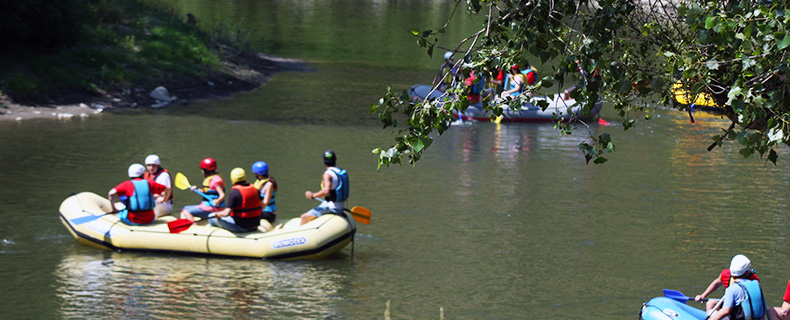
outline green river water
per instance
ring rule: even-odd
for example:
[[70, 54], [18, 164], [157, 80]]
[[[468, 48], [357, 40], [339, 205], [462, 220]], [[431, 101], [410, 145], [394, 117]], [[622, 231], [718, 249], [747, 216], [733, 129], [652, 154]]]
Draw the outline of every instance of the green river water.
[[[389, 85], [399, 90], [430, 81], [441, 61], [427, 57], [408, 31], [436, 27], [447, 18], [453, 1], [183, 1], [170, 1], [180, 14], [193, 13], [205, 25], [228, 20], [262, 35], [264, 53], [305, 60], [313, 71], [281, 73], [260, 89], [221, 100], [175, 105], [158, 111], [144, 108], [67, 121], [39, 120], [0, 123], [0, 191], [0, 281], [0, 318], [14, 319], [383, 319], [388, 300], [392, 319], [438, 319], [443, 309], [445, 319], [637, 319], [640, 305], [669, 287], [691, 295], [700, 294], [737, 253], [748, 255], [761, 278], [768, 305], [779, 305], [789, 274], [787, 239], [790, 235], [788, 207], [790, 152], [781, 148], [777, 167], [757, 157], [742, 159], [734, 142], [707, 153], [710, 137], [730, 124], [716, 117], [700, 117], [694, 125], [681, 112], [659, 107], [656, 118], [624, 133], [607, 105], [601, 114], [612, 126], [590, 125], [592, 134], [611, 133], [618, 147], [606, 165], [586, 165], [577, 146], [588, 132], [582, 127], [571, 136], [560, 136], [552, 125], [472, 123], [454, 126], [436, 140], [416, 167], [378, 168], [372, 148], [388, 146], [392, 138], [367, 111]], [[280, 186], [277, 198], [281, 218], [296, 217], [316, 204], [303, 196], [304, 191], [318, 188], [323, 167], [319, 157], [325, 149], [333, 149], [351, 178], [351, 204], [371, 209], [373, 224], [359, 226], [353, 257], [349, 246], [331, 259], [319, 261], [268, 261], [180, 255], [114, 252], [79, 245], [58, 219], [58, 206], [71, 192], [90, 191], [102, 195], [125, 178], [127, 166], [154, 152], [162, 158], [163, 166], [198, 181], [200, 158], [217, 158], [220, 173], [264, 159]], [[460, 38], [473, 31], [477, 24], [462, 16], [447, 29], [449, 38]], [[197, 196], [175, 189], [176, 207], [197, 203]]]

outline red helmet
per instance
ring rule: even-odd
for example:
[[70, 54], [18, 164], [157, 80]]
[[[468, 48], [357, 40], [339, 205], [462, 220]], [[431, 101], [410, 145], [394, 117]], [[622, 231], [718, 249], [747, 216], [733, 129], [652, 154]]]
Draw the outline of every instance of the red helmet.
[[212, 158], [206, 158], [201, 161], [200, 166], [201, 169], [209, 170], [209, 171], [218, 169], [217, 168], [217, 163], [215, 162], [217, 161]]

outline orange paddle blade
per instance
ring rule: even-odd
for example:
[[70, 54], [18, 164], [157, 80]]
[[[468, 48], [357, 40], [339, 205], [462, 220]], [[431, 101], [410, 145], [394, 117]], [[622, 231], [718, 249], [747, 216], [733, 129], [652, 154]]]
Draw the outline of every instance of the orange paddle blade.
[[352, 214], [352, 216], [357, 222], [362, 223], [368, 225], [371, 223], [371, 211], [368, 209], [363, 207], [355, 206], [350, 211]]
[[190, 220], [186, 219], [178, 219], [167, 223], [170, 233], [179, 233], [191, 227], [191, 226], [194, 222]]

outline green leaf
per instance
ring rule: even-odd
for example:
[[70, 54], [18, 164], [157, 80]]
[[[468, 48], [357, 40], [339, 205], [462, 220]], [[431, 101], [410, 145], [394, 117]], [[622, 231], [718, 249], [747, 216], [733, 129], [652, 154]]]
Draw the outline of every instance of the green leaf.
[[775, 166], [778, 158], [778, 155], [774, 149], [771, 149], [768, 156], [768, 160], [772, 162]]
[[718, 70], [719, 66], [719, 65], [718, 61], [717, 61], [713, 59], [706, 61], [706, 63], [705, 64], [708, 69], [713, 70]]
[[782, 50], [790, 46], [790, 36], [787, 35], [787, 33], [782, 31], [783, 32], [778, 32], [774, 33], [774, 36], [776, 40], [777, 48], [777, 49]]
[[716, 27], [717, 20], [718, 19], [714, 16], [710, 16], [706, 18], [705, 27], [707, 29], [712, 29], [715, 25]]

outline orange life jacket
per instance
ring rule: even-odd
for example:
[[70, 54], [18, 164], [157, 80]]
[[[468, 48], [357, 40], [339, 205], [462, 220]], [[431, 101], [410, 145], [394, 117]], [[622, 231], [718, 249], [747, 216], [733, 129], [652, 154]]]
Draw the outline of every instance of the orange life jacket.
[[242, 197], [242, 202], [241, 206], [232, 208], [231, 216], [242, 218], [253, 218], [261, 216], [261, 203], [258, 191], [251, 183], [245, 186], [241, 185], [234, 185], [231, 189], [239, 191]]
[[[173, 183], [172, 176], [167, 169], [161, 168], [160, 166], [160, 170], [154, 175], [153, 176], [147, 171], [144, 173], [143, 178], [150, 181], [155, 182], [156, 178], [163, 173], [169, 173], [167, 174], [171, 176], [171, 184]], [[172, 200], [173, 198], [173, 192], [171, 192], [169, 198], [165, 200]]]

